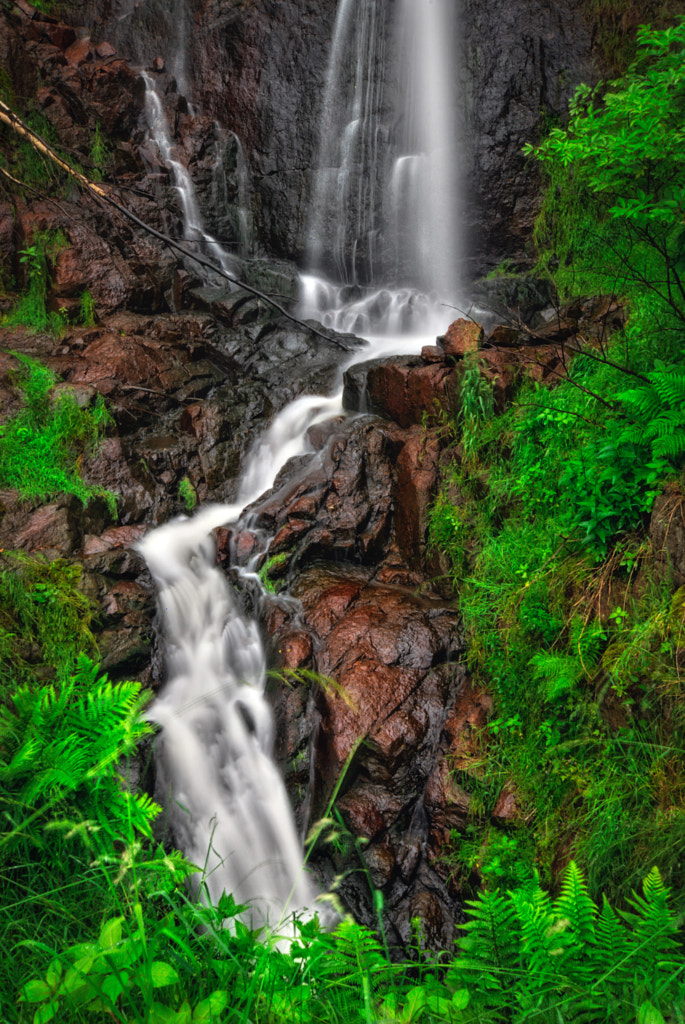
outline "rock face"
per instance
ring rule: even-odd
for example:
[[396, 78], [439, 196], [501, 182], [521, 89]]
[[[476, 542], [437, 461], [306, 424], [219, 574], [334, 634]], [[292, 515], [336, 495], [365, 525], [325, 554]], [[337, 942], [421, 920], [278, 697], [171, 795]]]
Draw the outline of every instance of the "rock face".
[[492, 265], [507, 257], [522, 258], [539, 205], [539, 188], [536, 169], [521, 153], [524, 143], [537, 140], [545, 121], [564, 117], [569, 98], [580, 81], [594, 84], [600, 74], [592, 54], [592, 29], [585, 17], [583, 0], [565, 0], [559, 3], [548, 0], [516, 0], [503, 6], [495, 0], [465, 0], [461, 14], [464, 43], [461, 73], [468, 141], [468, 156], [464, 180], [468, 190], [464, 206], [469, 223], [469, 250], [477, 266], [484, 258]]
[[[303, 260], [312, 168], [318, 142], [326, 68], [337, 5], [321, 0], [223, 0], [217, 3], [150, 0], [142, 5], [126, 0], [104, 8], [98, 0], [92, 0], [75, 15], [94, 41], [109, 42], [133, 63], [148, 67], [160, 55], [179, 87], [201, 111], [239, 139], [247, 163], [257, 244], [273, 255]], [[465, 0], [460, 13], [460, 40], [455, 42], [455, 73], [459, 80], [459, 106], [451, 119], [462, 136], [464, 203], [470, 267], [474, 270], [500, 262], [504, 257], [522, 259], [539, 200], [537, 172], [521, 155], [522, 144], [535, 139], [544, 119], [563, 117], [569, 96], [580, 81], [595, 82], [599, 72], [593, 61], [591, 28], [584, 18], [582, 0], [514, 0], [504, 8], [495, 0]], [[224, 238], [215, 219], [215, 194], [201, 182], [201, 204], [211, 230]], [[219, 155], [230, 175], [236, 153]]]

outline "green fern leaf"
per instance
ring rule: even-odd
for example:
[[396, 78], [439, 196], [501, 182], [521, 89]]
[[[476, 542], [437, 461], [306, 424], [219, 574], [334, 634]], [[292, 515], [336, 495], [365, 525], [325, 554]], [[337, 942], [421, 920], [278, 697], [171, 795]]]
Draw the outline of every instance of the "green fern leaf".
[[560, 895], [554, 905], [554, 910], [559, 917], [567, 919], [577, 941], [583, 946], [587, 946], [595, 940], [595, 919], [597, 915], [597, 908], [589, 895], [585, 879], [580, 869], [575, 862], [571, 861], [567, 868], [562, 884]]

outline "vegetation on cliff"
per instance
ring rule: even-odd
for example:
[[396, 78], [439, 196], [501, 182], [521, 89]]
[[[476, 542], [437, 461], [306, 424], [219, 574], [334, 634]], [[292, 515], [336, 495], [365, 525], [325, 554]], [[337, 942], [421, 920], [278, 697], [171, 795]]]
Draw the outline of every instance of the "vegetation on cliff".
[[468, 842], [454, 835], [453, 869], [466, 880], [474, 869], [485, 886], [521, 884], [535, 867], [551, 883], [571, 857], [586, 870], [591, 894], [603, 893], [624, 906], [647, 867], [655, 863], [683, 906], [685, 827], [684, 699], [682, 674], [685, 595], [678, 564], [670, 565], [661, 543], [683, 502], [682, 470], [685, 459], [685, 304], [683, 251], [685, 23], [666, 30], [640, 29], [638, 61], [623, 78], [597, 90], [578, 89], [567, 129], [555, 128], [535, 151], [550, 179], [537, 233], [541, 271], [553, 274], [561, 294], [604, 293], [622, 296], [630, 315], [624, 330], [574, 357], [567, 380], [550, 389], [524, 383], [511, 407], [494, 415], [472, 392], [484, 383], [468, 373], [462, 378], [463, 406], [477, 411], [455, 429], [462, 448], [432, 514], [433, 545], [448, 554], [470, 640], [471, 670], [493, 689], [496, 713], [482, 736], [482, 754], [456, 773], [478, 814], [490, 815], [502, 791], [512, 793], [518, 811], [507, 827], [491, 827], [485, 837], [474, 823]]

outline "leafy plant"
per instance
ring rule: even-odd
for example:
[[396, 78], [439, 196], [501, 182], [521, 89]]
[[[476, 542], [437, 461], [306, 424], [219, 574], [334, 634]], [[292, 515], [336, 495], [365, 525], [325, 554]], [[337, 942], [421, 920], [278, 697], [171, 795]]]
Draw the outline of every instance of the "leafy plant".
[[584, 876], [573, 861], [566, 870], [559, 897], [553, 902], [538, 883], [501, 895], [498, 890], [481, 894], [477, 900], [468, 902], [471, 916], [458, 943], [463, 953], [450, 967], [448, 982], [455, 989], [467, 988], [470, 1008], [480, 1013], [513, 1014], [512, 1020], [572, 1021], [607, 1020], [619, 1022], [680, 1020], [677, 1014], [685, 993], [685, 966], [676, 940], [677, 920], [669, 906], [669, 891], [654, 868], [643, 881], [643, 896], [633, 895], [631, 912], [615, 913], [605, 899], [601, 912], [590, 898]]
[[625, 430], [624, 436], [628, 443], [637, 443], [650, 446], [652, 459], [657, 460], [667, 458], [680, 465], [685, 454], [685, 367], [680, 366], [668, 367], [661, 361], [657, 361], [654, 370], [646, 375], [647, 379], [643, 385], [625, 391], [619, 396], [628, 413], [635, 422], [634, 426]]
[[119, 784], [116, 763], [133, 752], [142, 738], [153, 730], [139, 715], [149, 696], [138, 683], [124, 683], [114, 688], [105, 677], [97, 679], [98, 666], [83, 655], [79, 655], [74, 674], [37, 692], [22, 686], [12, 695], [12, 709], [0, 705], [0, 804], [9, 829], [0, 840], [0, 857], [3, 861], [15, 854], [17, 847], [35, 846], [44, 851], [52, 849], [45, 841], [44, 825], [79, 837], [87, 847], [102, 851], [130, 827], [150, 837], [150, 822], [160, 810], [145, 794], [135, 794]]
[[46, 330], [59, 335], [65, 327], [65, 320], [62, 313], [47, 310], [47, 299], [49, 283], [49, 261], [69, 244], [62, 231], [35, 232], [33, 244], [20, 252], [20, 261], [25, 267], [28, 280], [27, 292], [4, 318], [4, 322], [10, 326], [24, 326], [35, 331]]
[[24, 497], [42, 498], [60, 493], [75, 494], [84, 504], [98, 496], [104, 498], [112, 514], [116, 516], [116, 497], [101, 487], [86, 484], [80, 475], [79, 462], [83, 455], [93, 451], [111, 418], [100, 395], [90, 408], [82, 409], [72, 394], [65, 390], [55, 396], [51, 393], [56, 379], [51, 371], [33, 359], [17, 354], [19, 368], [16, 380], [25, 400], [25, 406], [15, 417], [0, 426], [0, 486], [15, 488]]
[[[685, 100], [685, 71], [682, 54], [685, 38], [685, 20], [673, 27], [659, 30], [643, 25], [638, 30], [638, 59], [624, 77], [595, 89], [580, 85], [572, 102], [568, 127], [554, 127], [539, 146], [527, 145], [523, 151], [535, 156], [551, 169], [562, 189], [567, 185], [581, 201], [584, 194], [599, 213], [594, 226], [583, 211], [573, 224], [572, 217], [551, 226], [551, 242], [571, 230], [602, 241], [603, 257], [597, 264], [612, 290], [630, 281], [658, 295], [680, 321], [685, 320], [685, 265], [682, 257], [685, 234], [682, 227], [685, 174], [685, 135], [682, 124], [682, 111]], [[596, 247], [590, 259], [598, 257]], [[585, 250], [586, 263], [591, 252]]]

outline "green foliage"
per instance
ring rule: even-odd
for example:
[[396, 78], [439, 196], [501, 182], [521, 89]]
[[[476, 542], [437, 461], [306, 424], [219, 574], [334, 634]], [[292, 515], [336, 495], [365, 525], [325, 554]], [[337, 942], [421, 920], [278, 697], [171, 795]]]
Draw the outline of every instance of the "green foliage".
[[494, 1013], [515, 1021], [592, 1021], [633, 1022], [637, 1020], [679, 1020], [678, 1009], [685, 994], [685, 964], [674, 938], [678, 924], [668, 904], [669, 893], [655, 868], [644, 881], [644, 896], [633, 896], [634, 913], [615, 914], [605, 899], [601, 913], [589, 896], [581, 870], [573, 862], [568, 866], [558, 899], [554, 903], [538, 884], [500, 895], [499, 890], [482, 894], [478, 900], [469, 902], [471, 917], [458, 944], [465, 955], [458, 957], [449, 969], [448, 982], [452, 987], [469, 991], [469, 1008], [481, 1014]]
[[685, 265], [683, 261], [683, 200], [685, 181], [685, 135], [682, 116], [685, 105], [685, 66], [681, 57], [685, 40], [685, 20], [674, 27], [657, 31], [643, 25], [638, 31], [638, 59], [624, 77], [599, 88], [579, 87], [572, 102], [568, 127], [554, 127], [538, 147], [525, 146], [525, 153], [534, 154], [549, 170], [553, 201], [547, 204], [536, 237], [549, 250], [543, 261], [548, 267], [554, 250], [562, 268], [573, 261], [573, 273], [579, 270], [581, 279], [590, 270], [605, 289], [622, 291], [634, 284], [653, 292], [681, 321], [685, 320]]
[[291, 556], [290, 552], [285, 551], [277, 554], [266, 560], [260, 569], [258, 574], [261, 582], [267, 592], [272, 593], [276, 592], [277, 581], [283, 570], [287, 565]]
[[19, 367], [17, 384], [25, 400], [25, 406], [15, 417], [0, 426], [0, 486], [14, 488], [26, 498], [43, 498], [61, 493], [73, 494], [85, 504], [99, 495], [106, 500], [112, 514], [116, 515], [116, 497], [101, 487], [87, 485], [80, 475], [79, 464], [82, 457], [95, 449], [110, 419], [102, 398], [98, 396], [91, 408], [81, 408], [75, 397], [66, 389], [54, 395], [54, 375], [37, 361], [18, 354]]
[[650, 446], [653, 460], [669, 458], [677, 465], [683, 464], [685, 453], [685, 366], [666, 367], [662, 361], [657, 361], [655, 370], [647, 374], [647, 379], [643, 385], [625, 391], [619, 396], [627, 412], [635, 422], [633, 427], [626, 429], [624, 435], [626, 441]]
[[25, 686], [13, 693], [12, 708], [0, 706], [0, 799], [9, 830], [0, 840], [0, 859], [17, 857], [17, 848], [37, 847], [45, 857], [60, 851], [45, 840], [46, 817], [48, 829], [77, 837], [89, 847], [102, 852], [121, 834], [122, 823], [150, 837], [150, 823], [159, 810], [145, 794], [133, 794], [119, 784], [115, 767], [118, 760], [134, 752], [141, 739], [153, 729], [140, 719], [141, 710], [149, 698], [138, 683], [123, 683], [114, 688], [105, 677], [97, 679], [98, 666], [80, 654], [74, 674], [35, 693]]
[[86, 327], [94, 327], [97, 321], [96, 307], [92, 295], [87, 289], [81, 297], [78, 318], [79, 323]]
[[463, 361], [463, 371], [460, 379], [458, 419], [461, 427], [461, 437], [466, 455], [470, 456], [473, 452], [480, 427], [492, 417], [494, 409], [493, 391], [491, 382], [484, 377], [475, 354], [468, 354]]
[[187, 475], [179, 482], [179, 497], [184, 504], [187, 512], [190, 513], [195, 507], [197, 503], [197, 495], [194, 486]]
[[94, 167], [95, 173], [90, 174], [93, 180], [102, 180], [103, 175], [107, 172], [112, 160], [110, 149], [101, 131], [99, 122], [95, 125], [90, 151], [90, 157]]
[[18, 685], [36, 685], [38, 675], [53, 671], [59, 676], [73, 671], [79, 652], [94, 653], [95, 643], [90, 627], [93, 613], [88, 600], [79, 588], [82, 567], [57, 559], [51, 562], [39, 557], [30, 557], [20, 552], [3, 554], [4, 569], [0, 574], [0, 642], [3, 656], [0, 660], [0, 700], [6, 703], [12, 690]]
[[32, 245], [21, 251], [20, 262], [25, 265], [28, 282], [26, 294], [20, 298], [19, 302], [6, 316], [3, 322], [10, 326], [23, 326], [35, 331], [48, 331], [60, 335], [66, 323], [61, 313], [47, 310], [47, 300], [49, 284], [49, 262], [62, 250], [68, 246], [68, 242], [62, 231], [35, 232]]

